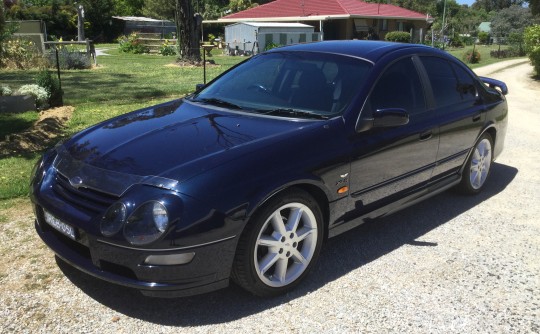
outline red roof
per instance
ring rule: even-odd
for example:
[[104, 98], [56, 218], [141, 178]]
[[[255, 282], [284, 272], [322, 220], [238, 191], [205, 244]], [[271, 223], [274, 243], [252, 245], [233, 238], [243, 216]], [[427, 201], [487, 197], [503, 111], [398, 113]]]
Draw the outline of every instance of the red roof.
[[421, 13], [402, 8], [394, 5], [385, 4], [369, 3], [357, 0], [275, 0], [275, 1], [223, 17], [219, 20], [234, 20], [243, 21], [251, 19], [278, 18], [295, 18], [304, 17], [308, 19], [311, 17], [320, 17], [312, 19], [319, 20], [321, 16], [337, 16], [345, 18], [350, 17], [375, 17], [390, 18], [425, 19], [426, 15]]

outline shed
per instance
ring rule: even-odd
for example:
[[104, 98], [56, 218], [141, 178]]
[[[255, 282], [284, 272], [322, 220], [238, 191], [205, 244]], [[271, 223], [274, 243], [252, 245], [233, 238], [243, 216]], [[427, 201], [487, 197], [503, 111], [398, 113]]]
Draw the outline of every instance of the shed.
[[321, 41], [321, 34], [314, 32], [314, 27], [306, 24], [297, 23], [251, 22], [239, 22], [225, 27], [225, 39], [229, 54], [248, 54], [246, 55], [256, 54], [265, 50], [265, 48], [271, 44], [278, 45], [285, 45], [317, 41]]
[[176, 27], [174, 22], [167, 20], [162, 20], [144, 17], [123, 16], [113, 16], [113, 19], [117, 20], [117, 22], [121, 22], [121, 30], [126, 36], [133, 32], [139, 33], [141, 35], [152, 35], [152, 37], [163, 38], [172, 38], [176, 33]]
[[47, 39], [46, 25], [43, 21], [39, 20], [26, 20], [24, 21], [5, 21], [9, 25], [15, 25], [16, 29], [13, 35], [16, 37], [21, 38], [32, 41], [36, 47], [36, 50], [41, 53], [44, 53], [45, 49], [44, 43]]

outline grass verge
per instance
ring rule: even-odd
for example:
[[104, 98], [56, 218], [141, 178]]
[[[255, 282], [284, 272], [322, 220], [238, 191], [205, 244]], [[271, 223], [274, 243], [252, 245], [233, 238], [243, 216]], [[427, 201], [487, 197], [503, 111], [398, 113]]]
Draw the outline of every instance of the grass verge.
[[[499, 45], [476, 45], [474, 49], [480, 53], [481, 57], [480, 63], [472, 64], [465, 64], [473, 69], [479, 67], [488, 65], [502, 61], [519, 58], [520, 57], [512, 58], [495, 58], [490, 56], [490, 52], [493, 51], [499, 50]], [[465, 62], [463, 59], [465, 52], [473, 50], [473, 46], [469, 46], [462, 48], [455, 48], [447, 49], [446, 51], [455, 57]], [[509, 48], [506, 46], [501, 46], [501, 51]]]

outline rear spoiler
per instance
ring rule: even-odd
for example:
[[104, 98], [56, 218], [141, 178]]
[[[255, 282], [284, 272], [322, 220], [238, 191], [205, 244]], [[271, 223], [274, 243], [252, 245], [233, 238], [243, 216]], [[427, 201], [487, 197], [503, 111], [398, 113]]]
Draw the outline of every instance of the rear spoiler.
[[493, 89], [498, 88], [503, 95], [509, 94], [508, 93], [508, 89], [505, 83], [501, 81], [486, 77], [479, 77], [483, 83]]

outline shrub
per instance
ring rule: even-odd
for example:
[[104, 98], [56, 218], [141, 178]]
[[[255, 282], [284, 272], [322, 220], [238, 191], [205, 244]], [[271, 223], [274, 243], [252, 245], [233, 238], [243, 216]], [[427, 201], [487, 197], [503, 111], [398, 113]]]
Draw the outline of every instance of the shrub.
[[481, 55], [478, 51], [474, 50], [469, 50], [467, 51], [466, 51], [463, 57], [463, 61], [466, 63], [474, 64], [479, 63], [481, 59]]
[[33, 42], [25, 39], [16, 38], [18, 39], [12, 39], [7, 41], [4, 45], [3, 55], [5, 64], [8, 67], [22, 69], [27, 69], [35, 66], [38, 56], [36, 48]]
[[160, 54], [164, 56], [173, 56], [177, 54], [177, 49], [175, 44], [174, 43], [170, 43], [168, 40], [164, 40], [166, 41], [160, 46], [159, 53]]
[[464, 44], [468, 46], [472, 46], [475, 42], [475, 38], [471, 36], [465, 36], [461, 38], [463, 39], [462, 40]]
[[31, 84], [29, 85], [25, 85], [21, 86], [17, 92], [17, 95], [33, 95], [36, 101], [36, 105], [38, 108], [44, 105], [47, 101], [49, 97], [49, 93], [46, 90], [46, 89], [35, 84]]
[[63, 93], [60, 88], [60, 84], [58, 79], [52, 75], [48, 70], [44, 69], [37, 74], [36, 79], [36, 84], [45, 89], [49, 95], [48, 101], [49, 107], [56, 107], [62, 105], [62, 97]]
[[494, 58], [503, 58], [518, 57], [523, 56], [522, 52], [520, 50], [514, 49], [507, 49], [503, 50], [499, 50], [501, 51], [495, 50], [491, 50], [490, 52], [490, 56]]
[[[92, 67], [91, 60], [85, 52], [81, 52], [77, 50], [72, 51], [64, 47], [59, 47], [58, 52], [59, 64], [61, 69], [88, 69]], [[50, 50], [48, 54], [48, 58], [49, 66], [56, 67], [56, 55], [54, 50]]]
[[526, 28], [524, 34], [524, 38], [525, 50], [531, 62], [535, 69], [537, 75], [540, 76], [540, 25], [536, 24]]
[[278, 44], [271, 42], [273, 43], [267, 43], [265, 46], [264, 51], [267, 51], [274, 48], [280, 47], [283, 45]]
[[480, 44], [485, 44], [485, 45], [489, 44], [490, 36], [487, 32], [481, 31], [478, 34], [478, 39]]
[[463, 40], [460, 36], [456, 34], [450, 41], [449, 45], [452, 47], [460, 48], [465, 46], [465, 44]]
[[9, 86], [5, 85], [0, 85], [0, 96], [8, 96], [12, 95], [13, 92]]
[[386, 41], [397, 42], [406, 43], [410, 43], [411, 41], [411, 34], [408, 32], [393, 31], [386, 34], [385, 39]]
[[59, 50], [59, 60], [61, 69], [86, 69], [91, 68], [91, 60], [85, 52], [74, 51], [70, 51], [64, 48]]
[[146, 45], [142, 44], [137, 33], [133, 32], [127, 36], [123, 35], [118, 38], [119, 46], [120, 51], [126, 53], [141, 54], [150, 52], [149, 49]]

